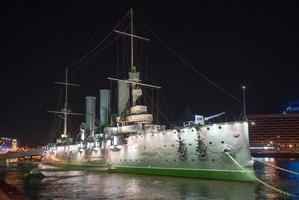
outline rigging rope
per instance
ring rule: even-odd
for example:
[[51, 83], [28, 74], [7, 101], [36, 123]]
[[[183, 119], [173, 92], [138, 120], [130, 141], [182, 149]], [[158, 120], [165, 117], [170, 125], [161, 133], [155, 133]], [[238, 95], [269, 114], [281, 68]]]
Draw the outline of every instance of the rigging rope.
[[[52, 123], [51, 130], [50, 128], [50, 133], [48, 137], [48, 141], [47, 143], [53, 142], [54, 139], [57, 133], [58, 129], [60, 126], [60, 121], [59, 114], [58, 116], [54, 116]], [[62, 88], [60, 88], [59, 93], [58, 100], [56, 106], [56, 110], [59, 110], [60, 105], [62, 101]]]
[[[255, 176], [253, 176], [256, 180], [257, 181], [267, 187], [277, 192], [285, 195], [291, 197], [295, 198], [299, 198], [299, 196], [295, 195], [290, 193], [277, 188], [263, 181], [257, 177]], [[228, 152], [225, 152], [226, 155], [240, 168], [245, 171], [247, 171], [244, 167], [239, 164]]]
[[79, 59], [70, 65], [69, 64], [68, 68], [72, 68], [79, 64], [86, 59], [95, 52], [96, 52], [96, 51], [103, 43], [114, 31], [121, 23], [130, 13], [130, 10], [117, 24], [104, 38], [101, 42], [96, 45], [93, 49]]
[[157, 106], [158, 105], [154, 105], [156, 104], [152, 101], [151, 101], [151, 97], [148, 96], [150, 95], [146, 95], [146, 96], [151, 102], [153, 107], [155, 107], [157, 110], [166, 121], [171, 127], [173, 127], [173, 123], [171, 123], [168, 119], [163, 113]]
[[217, 88], [225, 94], [230, 97], [236, 101], [237, 101], [240, 103], [242, 103], [242, 101], [238, 98], [233, 95], [222, 87], [220, 86], [198, 70], [198, 69], [189, 63], [186, 59], [181, 56], [171, 47], [158, 36], [151, 28], [140, 19], [141, 23], [145, 25], [148, 29], [158, 40], [159, 41], [166, 47], [176, 56], [185, 64], [191, 69], [201, 76], [201, 77], [207, 81], [215, 87]]
[[299, 175], [299, 172], [295, 172], [295, 171], [288, 170], [284, 168], [279, 167], [272, 164], [270, 164], [266, 162], [259, 160], [256, 159], [254, 160], [264, 164], [277, 169], [283, 171], [287, 172], [292, 174]]

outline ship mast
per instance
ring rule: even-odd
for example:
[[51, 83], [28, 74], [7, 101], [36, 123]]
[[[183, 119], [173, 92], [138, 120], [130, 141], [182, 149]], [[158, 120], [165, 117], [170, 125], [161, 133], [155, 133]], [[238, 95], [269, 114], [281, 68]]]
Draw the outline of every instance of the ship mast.
[[61, 136], [61, 138], [67, 138], [69, 137], [68, 132], [68, 115], [83, 115], [85, 114], [78, 113], [74, 113], [69, 111], [68, 106], [68, 86], [73, 86], [77, 87], [80, 85], [71, 83], [68, 82], [68, 73], [69, 69], [67, 66], [65, 69], [65, 82], [54, 82], [55, 84], [64, 85], [65, 87], [65, 95], [64, 108], [60, 111], [49, 111], [47, 112], [59, 114], [63, 114], [63, 117], [61, 116], [63, 118], [64, 122], [63, 132]]
[[133, 72], [134, 68], [134, 40], [133, 36], [134, 32], [133, 25], [133, 9], [132, 7], [130, 11], [131, 23], [131, 28], [130, 26], [131, 30], [131, 69]]
[[[114, 78], [110, 77], [108, 79], [119, 82], [118, 83], [118, 113], [119, 117], [125, 115], [122, 113], [127, 113], [127, 106], [130, 105], [133, 107], [137, 105], [137, 100], [142, 94], [142, 90], [139, 86], [144, 86], [154, 88], [159, 88], [161, 87], [157, 86], [146, 84], [141, 83], [140, 76], [140, 72], [137, 71], [134, 61], [134, 40], [136, 39], [145, 41], [149, 42], [151, 40], [150, 39], [136, 35], [134, 33], [134, 22], [133, 18], [134, 14], [133, 12], [133, 8], [131, 8], [128, 14], [128, 19], [130, 16], [130, 32], [126, 32], [115, 29], [113, 31], [117, 33], [125, 36], [128, 37], [130, 44], [130, 65], [131, 71], [127, 74], [129, 75], [128, 79], [124, 80]], [[130, 101], [130, 97], [128, 96], [131, 96], [131, 103], [129, 103]]]
[[64, 106], [65, 104], [64, 111], [65, 111], [64, 116], [64, 129], [63, 133], [61, 137], [63, 138], [67, 137], [67, 132], [68, 128], [67, 127], [68, 123], [67, 125], [68, 115], [68, 67], [66, 67], [65, 70], [65, 101]]

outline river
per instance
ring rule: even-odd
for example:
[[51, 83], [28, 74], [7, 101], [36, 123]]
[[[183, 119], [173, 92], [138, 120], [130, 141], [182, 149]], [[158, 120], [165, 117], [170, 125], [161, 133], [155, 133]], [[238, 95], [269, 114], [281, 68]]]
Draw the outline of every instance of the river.
[[[44, 172], [46, 177], [39, 182], [33, 182], [23, 181], [23, 175], [33, 166], [22, 166], [10, 166], [0, 168], [0, 178], [10, 185], [15, 187], [29, 199], [55, 199], [63, 200], [69, 199], [73, 200], [78, 199], [123, 199], [127, 200], [144, 199], [196, 199], [203, 200], [212, 199], [217, 200], [226, 199], [230, 200], [251, 199], [293, 199], [270, 189], [258, 183], [237, 182], [229, 181], [202, 180], [198, 179], [140, 175], [124, 174], [116, 174], [92, 171], [70, 171]], [[268, 183], [280, 189], [293, 194], [299, 195], [299, 175], [287, 173], [265, 165], [259, 162], [255, 162], [255, 169], [258, 177]], [[294, 171], [299, 171], [299, 159], [282, 159], [264, 158], [261, 160]]]

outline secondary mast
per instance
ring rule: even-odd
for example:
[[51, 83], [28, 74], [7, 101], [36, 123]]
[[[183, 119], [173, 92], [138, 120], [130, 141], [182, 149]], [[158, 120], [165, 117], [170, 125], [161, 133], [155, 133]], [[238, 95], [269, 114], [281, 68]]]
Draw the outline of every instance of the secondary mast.
[[70, 111], [68, 107], [68, 86], [73, 86], [77, 87], [80, 85], [76, 84], [73, 84], [68, 82], [68, 73], [69, 69], [67, 66], [65, 69], [65, 82], [54, 82], [55, 84], [64, 85], [65, 87], [65, 95], [64, 108], [60, 111], [47, 111], [49, 112], [58, 114], [62, 114], [63, 116], [64, 117], [60, 116], [63, 118], [64, 122], [63, 132], [61, 136], [62, 139], [65, 139], [69, 137], [68, 132], [68, 115], [85, 115], [80, 113], [76, 113], [70, 112]]
[[65, 104], [64, 111], [65, 111], [64, 116], [64, 129], [63, 133], [61, 137], [64, 138], [68, 137], [67, 136], [67, 127], [68, 123], [67, 125], [68, 115], [68, 67], [66, 67], [65, 70], [65, 101], [64, 106]]

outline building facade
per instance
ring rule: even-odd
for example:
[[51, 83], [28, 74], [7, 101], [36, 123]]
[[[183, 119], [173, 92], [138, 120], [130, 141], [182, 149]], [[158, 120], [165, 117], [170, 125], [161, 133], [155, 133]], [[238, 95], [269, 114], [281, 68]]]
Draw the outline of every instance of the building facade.
[[249, 127], [249, 136], [251, 148], [258, 151], [277, 152], [281, 153], [294, 152], [299, 152], [299, 114], [256, 114], [252, 115], [248, 115], [247, 117], [249, 121], [250, 126]]

